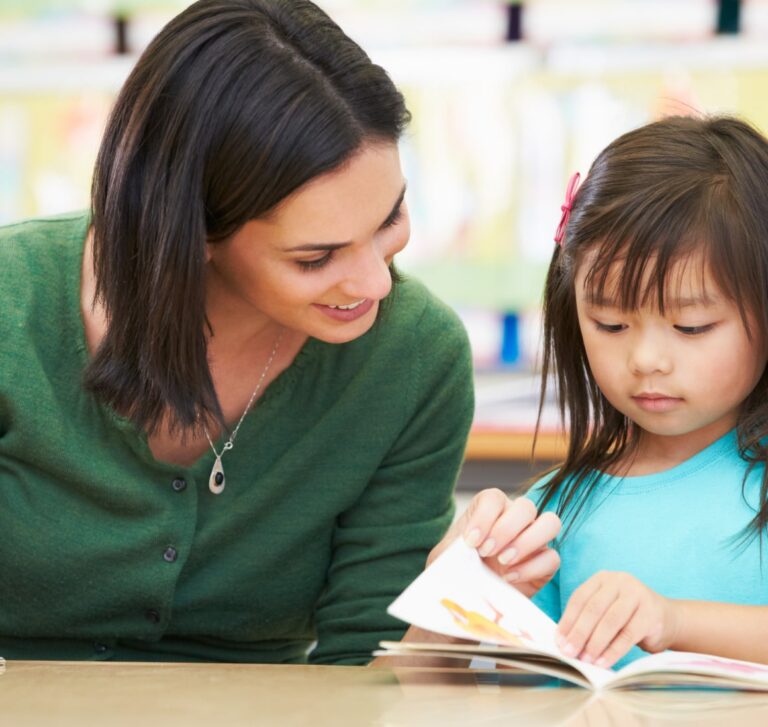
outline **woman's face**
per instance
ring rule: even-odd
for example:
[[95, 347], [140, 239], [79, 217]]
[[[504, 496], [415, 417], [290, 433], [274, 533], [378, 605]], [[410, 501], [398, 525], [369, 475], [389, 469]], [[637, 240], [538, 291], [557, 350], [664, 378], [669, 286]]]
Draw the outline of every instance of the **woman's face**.
[[410, 232], [407, 208], [403, 198], [405, 187], [396, 144], [365, 145], [345, 166], [312, 180], [286, 198], [268, 218], [249, 221], [226, 241], [209, 244], [209, 296], [227, 307], [231, 314], [272, 322], [330, 343], [340, 343], [352, 340], [365, 333], [374, 323], [380, 302], [390, 291], [392, 283], [388, 267], [395, 255], [406, 246]]

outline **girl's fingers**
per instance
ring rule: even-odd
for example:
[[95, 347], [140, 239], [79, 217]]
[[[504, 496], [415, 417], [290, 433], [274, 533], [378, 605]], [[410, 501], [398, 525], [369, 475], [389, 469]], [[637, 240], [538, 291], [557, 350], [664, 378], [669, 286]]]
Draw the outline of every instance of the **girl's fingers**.
[[[488, 547], [489, 533], [500, 516], [505, 512], [508, 501], [506, 494], [497, 488], [484, 490], [476, 495], [471, 502], [465, 515], [461, 533], [468, 546], [477, 548]], [[492, 548], [495, 543], [491, 543]]]
[[[609, 646], [619, 640], [618, 646], [629, 637], [628, 626], [635, 616], [638, 608], [638, 599], [629, 597], [620, 597], [612, 603], [598, 623], [584, 646], [582, 658], [589, 663], [595, 663], [605, 658], [604, 653]], [[628, 651], [634, 644], [629, 644], [626, 650]]]
[[505, 547], [501, 548], [498, 557], [499, 562], [503, 565], [507, 565], [521, 561], [543, 548], [557, 536], [561, 527], [561, 521], [554, 512], [546, 512], [536, 518], [511, 541]]
[[599, 666], [607, 668], [611, 667], [622, 657], [628, 653], [630, 649], [642, 640], [642, 634], [643, 630], [639, 623], [639, 615], [637, 612], [626, 626], [617, 633], [615, 637], [601, 655], [597, 658], [595, 663]]
[[507, 496], [501, 490], [493, 488], [481, 491], [475, 495], [465, 511], [450, 527], [448, 531], [442, 539], [431, 551], [426, 562], [427, 567], [446, 550], [459, 536], [471, 547], [482, 546], [494, 524], [505, 511], [508, 500]]
[[557, 629], [560, 634], [564, 636], [568, 634], [572, 628], [580, 614], [582, 609], [589, 599], [602, 587], [601, 574], [596, 574], [588, 579], [577, 588], [573, 592], [560, 619]]
[[536, 579], [549, 579], [559, 566], [559, 556], [546, 545], [558, 535], [561, 526], [559, 518], [553, 513], [545, 513], [537, 518], [537, 508], [530, 499], [523, 497], [510, 500], [500, 489], [483, 490], [474, 497], [467, 511], [458, 524], [460, 531], [468, 545], [477, 549], [480, 556], [487, 559], [494, 557], [486, 562], [498, 573], [507, 572], [507, 581], [523, 583]]
[[548, 579], [558, 570], [560, 563], [559, 553], [551, 548], [544, 548], [530, 555], [527, 559], [513, 564], [503, 573], [502, 577], [511, 584], [537, 581], [541, 579]]
[[535, 504], [527, 498], [518, 498], [510, 501], [507, 497], [504, 510], [492, 526], [487, 538], [478, 549], [479, 554], [483, 557], [494, 555], [507, 548], [517, 536], [536, 520], [537, 510]]
[[579, 587], [571, 597], [558, 627], [559, 636], [558, 643], [566, 656], [574, 657], [581, 653], [587, 641], [592, 634], [597, 624], [618, 596], [618, 591], [615, 587], [601, 583], [599, 577], [593, 577]]

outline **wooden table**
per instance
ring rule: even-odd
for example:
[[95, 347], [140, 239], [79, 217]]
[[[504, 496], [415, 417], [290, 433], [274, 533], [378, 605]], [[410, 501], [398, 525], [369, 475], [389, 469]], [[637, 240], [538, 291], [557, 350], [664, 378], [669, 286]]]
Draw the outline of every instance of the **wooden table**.
[[575, 688], [555, 688], [539, 679], [530, 677], [483, 675], [462, 670], [441, 671], [418, 669], [246, 665], [37, 662], [10, 661], [0, 679], [0, 724], [12, 726], [53, 725], [57, 727], [115, 726], [150, 727], [224, 727], [229, 725], [330, 726], [425, 727], [563, 725], [569, 727], [649, 727], [686, 724], [696, 727], [727, 724], [747, 727], [768, 725], [768, 695], [731, 692], [635, 692], [595, 694]]

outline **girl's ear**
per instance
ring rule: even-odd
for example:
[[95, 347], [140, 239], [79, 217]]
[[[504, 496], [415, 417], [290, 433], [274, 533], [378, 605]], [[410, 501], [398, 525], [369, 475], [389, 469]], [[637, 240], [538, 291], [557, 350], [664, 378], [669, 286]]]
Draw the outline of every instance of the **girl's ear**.
[[212, 256], [211, 247], [211, 243], [206, 243], [205, 246], [205, 262], [206, 264], [210, 262]]

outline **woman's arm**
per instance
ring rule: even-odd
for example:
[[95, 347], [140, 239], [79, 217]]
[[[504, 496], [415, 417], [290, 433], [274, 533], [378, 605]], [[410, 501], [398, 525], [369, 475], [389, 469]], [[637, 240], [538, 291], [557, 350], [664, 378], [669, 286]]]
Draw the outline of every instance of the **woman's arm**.
[[[376, 338], [376, 379], [367, 383], [373, 400], [361, 404], [360, 416], [375, 418], [383, 398], [399, 411], [399, 420], [387, 427], [395, 436], [374, 473], [363, 473], [368, 483], [353, 505], [336, 518], [332, 541], [333, 552], [325, 589], [314, 611], [318, 646], [310, 655], [310, 662], [325, 664], [367, 664], [381, 640], [401, 640], [407, 625], [387, 614], [387, 607], [446, 545], [461, 535], [484, 550], [480, 552], [508, 572], [519, 564], [519, 582], [527, 582], [527, 571], [541, 573], [542, 560], [539, 550], [548, 535], [537, 526], [532, 533], [526, 529], [535, 518], [535, 509], [529, 501], [519, 501], [515, 507], [498, 489], [478, 496], [465, 514], [454, 522], [453, 487], [461, 464], [473, 413], [473, 388], [470, 346], [465, 332], [455, 314], [429, 296], [420, 285], [407, 282], [401, 286]], [[507, 544], [520, 535], [520, 554], [503, 565], [497, 559]], [[363, 382], [355, 382], [362, 393]], [[552, 554], [542, 558], [551, 563]]]

